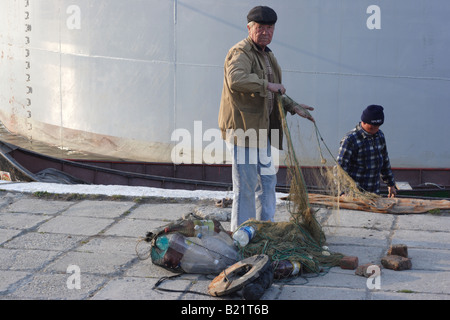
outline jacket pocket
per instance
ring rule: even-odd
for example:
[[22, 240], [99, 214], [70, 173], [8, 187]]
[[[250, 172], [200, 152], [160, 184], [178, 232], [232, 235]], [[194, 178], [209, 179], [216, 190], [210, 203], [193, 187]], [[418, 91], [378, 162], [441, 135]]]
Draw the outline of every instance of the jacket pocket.
[[268, 123], [265, 119], [264, 114], [261, 110], [258, 112], [249, 111], [251, 112], [243, 111], [241, 111], [241, 115], [243, 123], [243, 127], [244, 131], [247, 131], [252, 129], [258, 131], [261, 129], [267, 129]]
[[237, 104], [238, 108], [241, 112], [248, 113], [261, 113], [261, 116], [264, 112], [265, 104], [265, 98], [260, 96], [258, 93], [252, 93], [250, 94], [242, 94], [241, 97], [241, 101]]

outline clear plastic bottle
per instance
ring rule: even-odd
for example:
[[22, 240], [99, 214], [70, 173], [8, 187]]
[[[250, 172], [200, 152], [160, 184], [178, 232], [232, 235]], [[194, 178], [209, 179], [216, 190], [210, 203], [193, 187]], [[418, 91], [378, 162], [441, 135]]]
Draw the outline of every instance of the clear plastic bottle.
[[201, 238], [196, 237], [186, 238], [185, 241], [187, 245], [183, 257], [181, 258], [180, 265], [183, 270], [187, 273], [214, 274], [218, 274], [231, 265], [237, 262], [238, 257], [238, 253], [236, 248], [225, 241], [219, 235], [214, 235], [212, 236], [205, 236]]
[[254, 236], [256, 232], [256, 228], [252, 225], [241, 226], [237, 231], [234, 232], [233, 237], [234, 241], [241, 247], [245, 247], [251, 240]]
[[207, 236], [202, 239], [203, 246], [208, 249], [210, 254], [219, 260], [220, 264], [224, 266], [228, 266], [237, 262], [239, 258], [239, 254], [237, 249], [232, 241], [230, 236], [225, 233], [221, 233], [211, 236]]
[[214, 237], [220, 238], [223, 241], [229, 246], [233, 247], [235, 250], [235, 243], [232, 237], [232, 233], [230, 233], [226, 231], [222, 231], [214, 235]]
[[272, 265], [274, 269], [274, 278], [276, 279], [280, 279], [298, 275], [301, 271], [301, 265], [298, 261], [282, 260], [280, 261], [273, 261]]
[[156, 262], [157, 264], [161, 264], [168, 268], [176, 270], [180, 267], [180, 262], [183, 256], [186, 249], [185, 242], [185, 237], [177, 233], [172, 233], [174, 234], [163, 235], [157, 238], [155, 243], [155, 247], [151, 250], [152, 261]]
[[208, 236], [210, 232], [209, 232], [210, 230], [208, 229], [210, 229], [208, 225], [195, 225], [194, 229], [195, 231], [195, 236], [199, 237], [197, 238], [201, 238], [205, 235]]

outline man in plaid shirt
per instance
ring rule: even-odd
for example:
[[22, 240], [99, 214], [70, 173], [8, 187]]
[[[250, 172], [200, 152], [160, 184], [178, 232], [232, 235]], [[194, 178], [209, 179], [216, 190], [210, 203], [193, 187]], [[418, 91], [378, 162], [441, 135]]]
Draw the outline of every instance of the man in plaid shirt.
[[388, 185], [388, 197], [395, 197], [396, 191], [394, 177], [392, 172], [387, 150], [386, 141], [383, 132], [378, 128], [384, 123], [384, 118], [383, 107], [378, 105], [369, 105], [363, 112], [361, 118], [361, 122], [341, 140], [337, 161], [342, 168], [351, 176], [360, 188], [366, 191], [378, 194], [380, 193], [380, 177]]

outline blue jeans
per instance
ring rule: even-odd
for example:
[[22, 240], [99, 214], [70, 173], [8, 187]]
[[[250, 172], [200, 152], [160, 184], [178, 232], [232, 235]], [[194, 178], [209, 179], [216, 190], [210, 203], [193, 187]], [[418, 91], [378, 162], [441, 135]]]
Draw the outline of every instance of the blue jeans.
[[251, 218], [263, 221], [273, 221], [276, 208], [276, 193], [275, 189], [277, 182], [276, 172], [271, 153], [271, 148], [269, 142], [267, 149], [249, 148], [232, 145], [227, 143], [233, 159], [232, 168], [233, 191], [234, 193], [231, 220], [231, 231], [235, 231], [239, 225]]

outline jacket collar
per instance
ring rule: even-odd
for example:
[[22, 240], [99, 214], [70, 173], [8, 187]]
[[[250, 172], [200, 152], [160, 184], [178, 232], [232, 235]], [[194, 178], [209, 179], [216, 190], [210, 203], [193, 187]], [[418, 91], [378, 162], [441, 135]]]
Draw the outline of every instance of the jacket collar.
[[357, 123], [359, 124], [356, 127], [356, 129], [365, 139], [370, 138], [377, 137], [379, 135], [380, 131], [380, 130], [376, 132], [376, 133], [372, 135], [367, 132], [362, 128], [361, 123]]

